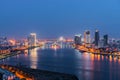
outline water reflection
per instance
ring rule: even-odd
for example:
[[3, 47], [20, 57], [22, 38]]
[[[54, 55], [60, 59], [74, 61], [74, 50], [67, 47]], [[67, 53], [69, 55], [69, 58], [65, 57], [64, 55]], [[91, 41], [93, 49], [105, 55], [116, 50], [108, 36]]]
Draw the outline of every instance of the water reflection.
[[27, 51], [26, 49], [24, 52], [25, 57], [27, 58], [29, 53], [28, 49]]
[[35, 68], [52, 71], [63, 72], [72, 74], [77, 75], [77, 77], [81, 80], [119, 80], [120, 78], [120, 59], [118, 57], [106, 56], [100, 55], [89, 53], [81, 53], [77, 50], [71, 49], [59, 49], [55, 50], [51, 49], [44, 49], [44, 50], [36, 48], [37, 49], [34, 49], [27, 51], [23, 54], [18, 55], [5, 60], [1, 62], [12, 64], [20, 62], [23, 63], [32, 68]]
[[57, 57], [57, 50], [55, 48], [54, 52], [54, 56]]
[[[93, 70], [94, 68], [93, 64], [95, 63], [93, 61], [91, 62], [90, 63], [91, 59], [90, 53], [83, 53], [84, 63], [83, 67], [82, 68], [86, 70]], [[88, 80], [92, 77], [90, 76], [93, 76], [93, 74], [92, 74], [88, 71], [83, 71], [83, 76], [88, 76], [83, 79]]]
[[[95, 79], [102, 80], [110, 80], [108, 79], [115, 80], [113, 79], [118, 80], [119, 80], [120, 77], [118, 77], [120, 73], [118, 70], [120, 70], [120, 59], [116, 57], [108, 56], [99, 55], [95, 54], [87, 53], [80, 53], [76, 51], [74, 52], [76, 53], [78, 58], [80, 58], [79, 64], [82, 64], [80, 65], [79, 66], [81, 70], [79, 73], [80, 74], [82, 74], [80, 75], [78, 75], [80, 79], [87, 80], [97, 80]], [[82, 75], [83, 76], [85, 76], [81, 78], [81, 76]]]
[[33, 49], [29, 50], [30, 56], [30, 67], [34, 69], [37, 69], [38, 55], [37, 52], [38, 48]]

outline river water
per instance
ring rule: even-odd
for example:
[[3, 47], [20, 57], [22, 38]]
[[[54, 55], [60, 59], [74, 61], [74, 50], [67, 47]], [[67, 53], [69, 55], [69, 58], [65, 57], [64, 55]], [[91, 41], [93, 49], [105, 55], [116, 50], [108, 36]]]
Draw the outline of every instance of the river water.
[[107, 56], [91, 54], [92, 53], [81, 53], [77, 50], [71, 48], [57, 49], [59, 50], [50, 49], [46, 49], [34, 48], [36, 49], [29, 50], [22, 54], [16, 56], [10, 57], [6, 59], [0, 61], [0, 63], [8, 64], [13, 65], [17, 65], [15, 64], [21, 63], [23, 65], [27, 65], [25, 66], [30, 67], [35, 69], [39, 69], [51, 71], [65, 73], [73, 74], [77, 76], [79, 79], [80, 80], [120, 80], [120, 59], [119, 59], [116, 57]]

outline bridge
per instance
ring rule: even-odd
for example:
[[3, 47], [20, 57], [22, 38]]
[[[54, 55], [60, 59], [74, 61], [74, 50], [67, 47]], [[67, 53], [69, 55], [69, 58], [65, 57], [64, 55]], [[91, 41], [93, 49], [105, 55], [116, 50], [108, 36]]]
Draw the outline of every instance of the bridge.
[[47, 49], [51, 48], [54, 49], [67, 48], [73, 48], [73, 42], [66, 42], [54, 41], [50, 41], [46, 42], [43, 46], [43, 48]]

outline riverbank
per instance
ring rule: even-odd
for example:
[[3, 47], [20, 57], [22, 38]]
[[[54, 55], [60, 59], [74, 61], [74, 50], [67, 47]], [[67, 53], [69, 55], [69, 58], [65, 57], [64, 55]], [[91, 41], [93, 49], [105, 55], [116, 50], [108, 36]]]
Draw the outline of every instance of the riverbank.
[[49, 71], [44, 70], [34, 69], [23, 67], [22, 65], [20, 66], [3, 65], [0, 65], [0, 68], [2, 68], [14, 73], [17, 77], [21, 78], [25, 78], [27, 80], [78, 80], [78, 79], [75, 75], [62, 73]]
[[114, 56], [120, 56], [120, 51], [115, 51], [114, 49], [110, 51], [111, 50], [105, 50], [108, 48], [97, 48], [87, 47], [83, 45], [76, 45], [75, 48], [76, 49], [80, 51], [82, 53], [86, 52], [89, 53], [101, 55]]
[[9, 57], [17, 55], [21, 53], [21, 51], [15, 51], [17, 52], [13, 52], [4, 54], [0, 54], [0, 60], [5, 59]]
[[19, 51], [17, 48], [15, 52], [13, 49], [13, 52], [6, 53], [0, 54], [0, 60], [5, 59], [12, 56], [15, 56], [21, 53], [22, 51], [27, 50], [33, 49], [39, 47], [37, 46], [33, 47], [31, 47], [19, 49]]

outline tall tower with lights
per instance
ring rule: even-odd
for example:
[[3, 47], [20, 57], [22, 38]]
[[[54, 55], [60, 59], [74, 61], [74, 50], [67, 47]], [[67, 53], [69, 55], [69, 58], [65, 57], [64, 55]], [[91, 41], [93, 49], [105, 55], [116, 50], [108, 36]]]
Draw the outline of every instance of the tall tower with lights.
[[31, 47], [36, 46], [37, 39], [36, 38], [36, 33], [30, 33], [30, 36], [28, 38], [28, 45]]
[[90, 44], [91, 43], [90, 32], [91, 31], [86, 30], [84, 33], [84, 43], [86, 44]]

